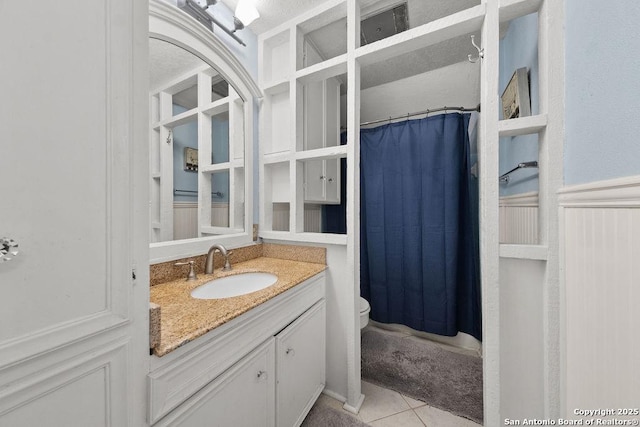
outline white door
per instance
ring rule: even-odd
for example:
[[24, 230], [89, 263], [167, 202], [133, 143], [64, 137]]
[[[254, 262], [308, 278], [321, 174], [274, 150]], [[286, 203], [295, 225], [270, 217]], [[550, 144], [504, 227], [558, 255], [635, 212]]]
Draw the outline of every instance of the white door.
[[[19, 256], [0, 264], [0, 426], [139, 426], [144, 424], [144, 382], [148, 360], [148, 221], [146, 209], [147, 189], [147, 3], [129, 0], [44, 2], [16, 2], [0, 0], [0, 130], [0, 237], [13, 238], [19, 245]], [[137, 280], [132, 277], [137, 264]]]

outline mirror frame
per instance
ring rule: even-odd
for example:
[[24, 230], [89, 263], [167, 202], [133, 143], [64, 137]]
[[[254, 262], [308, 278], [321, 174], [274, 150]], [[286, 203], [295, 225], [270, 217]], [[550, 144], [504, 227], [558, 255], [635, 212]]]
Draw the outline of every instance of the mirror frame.
[[160, 0], [149, 0], [149, 38], [154, 38], [171, 43], [193, 54], [218, 71], [235, 89], [244, 101], [244, 153], [245, 171], [244, 232], [240, 233], [153, 243], [149, 245], [150, 264], [201, 255], [206, 252], [213, 243], [220, 243], [232, 248], [253, 243], [253, 218], [254, 194], [253, 190], [254, 142], [254, 122], [256, 118], [257, 100], [262, 97], [262, 93], [252, 77], [230, 50], [211, 32], [193, 18], [181, 11], [175, 6]]

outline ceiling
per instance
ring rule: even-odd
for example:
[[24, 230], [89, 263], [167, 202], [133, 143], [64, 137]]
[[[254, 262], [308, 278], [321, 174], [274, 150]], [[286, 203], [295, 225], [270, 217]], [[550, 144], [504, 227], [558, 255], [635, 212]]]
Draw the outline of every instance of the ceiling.
[[[186, 75], [197, 69], [208, 65], [202, 60], [191, 53], [177, 46], [162, 40], [151, 38], [149, 40], [149, 83], [150, 91], [154, 92], [157, 88], [165, 86], [176, 78]], [[188, 109], [193, 108], [197, 103], [197, 86], [193, 85], [173, 95], [172, 102]], [[225, 96], [222, 92], [229, 89], [225, 80], [213, 70], [208, 73], [212, 76], [212, 100]]]
[[[361, 88], [364, 89], [408, 77], [467, 60], [467, 55], [477, 53], [471, 44], [469, 35], [465, 35], [407, 54], [401, 55], [389, 60], [361, 68]], [[360, 0], [361, 16], [365, 18], [386, 9], [390, 8], [406, 1], [408, 8], [409, 29], [480, 4], [480, 0]], [[269, 30], [295, 17], [316, 7], [321, 3], [316, 0], [254, 0], [261, 17], [248, 26], [254, 33], [259, 34]], [[309, 27], [313, 29], [306, 34], [307, 40], [316, 48], [325, 60], [346, 53], [346, 18], [338, 19], [328, 23], [323, 22], [323, 18], [318, 18], [319, 23], [307, 23], [301, 28]], [[234, 10], [238, 0], [220, 0], [232, 10]], [[480, 43], [480, 34], [476, 33], [476, 40]]]
[[183, 75], [206, 64], [202, 60], [191, 53], [170, 43], [157, 39], [149, 38], [149, 64], [150, 86], [152, 90], [163, 85], [181, 75]]

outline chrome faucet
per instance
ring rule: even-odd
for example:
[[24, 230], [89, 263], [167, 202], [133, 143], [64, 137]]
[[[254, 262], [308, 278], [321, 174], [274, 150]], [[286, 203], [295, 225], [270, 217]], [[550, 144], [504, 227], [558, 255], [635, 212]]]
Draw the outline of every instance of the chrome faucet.
[[232, 252], [228, 252], [224, 246], [220, 244], [213, 244], [210, 248], [207, 254], [205, 265], [205, 274], [212, 274], [214, 269], [214, 253], [217, 249], [225, 259], [225, 263], [222, 271], [228, 271], [232, 269], [229, 262], [229, 256]]

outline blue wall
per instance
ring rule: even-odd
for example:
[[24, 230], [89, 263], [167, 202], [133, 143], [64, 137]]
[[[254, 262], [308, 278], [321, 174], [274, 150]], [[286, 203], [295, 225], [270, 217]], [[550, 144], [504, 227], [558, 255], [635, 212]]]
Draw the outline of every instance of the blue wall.
[[[212, 161], [214, 164], [228, 162], [229, 160], [229, 120], [227, 115], [219, 115], [212, 117]], [[212, 202], [229, 202], [229, 171], [217, 173], [212, 174], [212, 192], [223, 192], [223, 197], [212, 196]]]
[[[173, 185], [174, 189], [194, 191], [198, 190], [197, 172], [184, 171], [184, 147], [190, 147], [196, 149], [198, 148], [198, 138], [197, 125], [194, 121], [173, 128]], [[190, 196], [183, 193], [178, 195], [174, 194], [174, 201], [181, 202], [198, 202], [197, 192]], [[180, 106], [173, 104], [173, 115], [176, 115], [187, 110]]]
[[[513, 20], [510, 24], [506, 35], [500, 42], [500, 74], [499, 79], [500, 95], [504, 90], [516, 69], [525, 67], [529, 70], [531, 109], [533, 115], [539, 114], [538, 58], [538, 21], [536, 13]], [[537, 134], [500, 139], [499, 156], [499, 172], [502, 174], [512, 169], [519, 163], [538, 159], [538, 141]], [[538, 169], [521, 169], [511, 175], [509, 183], [500, 185], [500, 196], [505, 196], [538, 190]]]
[[[198, 133], [196, 121], [173, 128], [173, 171], [174, 189], [198, 191], [198, 173], [184, 170], [184, 147], [198, 148]], [[229, 142], [229, 121], [221, 116], [214, 116], [212, 120], [212, 149], [215, 163], [227, 162], [229, 158], [228, 146]], [[229, 190], [229, 172], [213, 174], [212, 179], [212, 190], [223, 192], [223, 198], [213, 196], [212, 202], [228, 202]], [[197, 192], [191, 196], [184, 194], [174, 195], [174, 201], [183, 202], [198, 202]], [[185, 112], [186, 108], [173, 104], [173, 115]], [[199, 158], [199, 163], [204, 163], [204, 160]]]
[[640, 174], [640, 122], [638, 118], [640, 103], [640, 37], [637, 33], [640, 21], [640, 2], [636, 0], [597, 1], [565, 0], [566, 33], [565, 56], [565, 133], [564, 172], [566, 185], [585, 183], [613, 178]]

